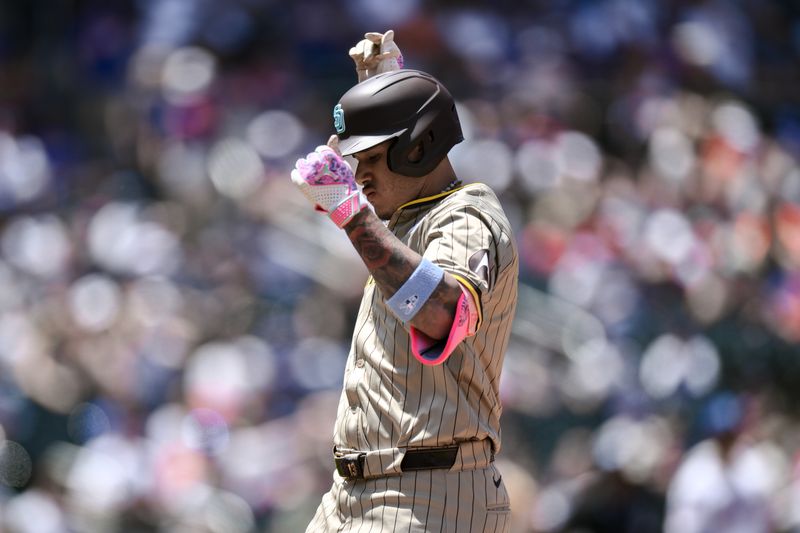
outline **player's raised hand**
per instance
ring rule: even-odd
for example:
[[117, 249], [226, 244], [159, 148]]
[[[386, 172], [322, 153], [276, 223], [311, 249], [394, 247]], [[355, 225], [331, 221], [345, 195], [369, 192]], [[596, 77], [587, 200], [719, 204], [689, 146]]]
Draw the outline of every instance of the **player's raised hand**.
[[359, 82], [363, 81], [377, 74], [403, 68], [403, 59], [401, 51], [394, 41], [394, 33], [392, 29], [384, 33], [372, 32], [365, 33], [365, 38], [350, 49], [349, 54], [355, 63]]
[[299, 159], [291, 173], [291, 179], [311, 202], [317, 210], [326, 213], [340, 228], [347, 224], [357, 213], [367, 207], [368, 203], [358, 187], [351, 167], [333, 147], [323, 145], [318, 147], [304, 158]]
[[403, 56], [398, 46], [394, 41], [394, 34], [393, 30], [389, 30], [382, 35], [377, 33], [375, 36], [380, 36], [380, 52], [378, 55], [379, 63], [377, 69], [377, 74], [397, 70], [403, 68]]

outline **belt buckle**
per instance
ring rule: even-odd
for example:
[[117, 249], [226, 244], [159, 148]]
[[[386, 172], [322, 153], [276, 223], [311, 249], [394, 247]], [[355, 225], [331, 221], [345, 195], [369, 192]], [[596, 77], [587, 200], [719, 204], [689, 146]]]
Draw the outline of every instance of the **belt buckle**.
[[363, 479], [364, 475], [363, 466], [365, 454], [363, 451], [359, 453], [348, 453], [334, 459], [337, 471], [343, 478], [351, 480], [356, 479]]

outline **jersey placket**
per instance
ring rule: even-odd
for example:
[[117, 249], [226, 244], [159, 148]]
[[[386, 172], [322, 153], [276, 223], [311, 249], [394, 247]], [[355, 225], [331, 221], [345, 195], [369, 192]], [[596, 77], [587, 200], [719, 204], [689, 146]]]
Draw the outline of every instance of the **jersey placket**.
[[344, 383], [344, 389], [346, 398], [348, 403], [348, 407], [345, 411], [343, 424], [347, 445], [356, 449], [362, 444], [359, 440], [361, 417], [359, 412], [361, 409], [360, 401], [358, 395], [358, 385], [365, 377], [365, 360], [357, 354], [353, 365], [348, 373]]

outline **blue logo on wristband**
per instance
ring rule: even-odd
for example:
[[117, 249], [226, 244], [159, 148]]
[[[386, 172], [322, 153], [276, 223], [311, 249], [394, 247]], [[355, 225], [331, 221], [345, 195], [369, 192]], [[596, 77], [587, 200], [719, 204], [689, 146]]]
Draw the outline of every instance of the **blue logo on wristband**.
[[337, 104], [333, 110], [334, 126], [338, 135], [345, 131], [344, 111], [341, 104]]
[[403, 310], [406, 317], [413, 312], [419, 300], [419, 296], [415, 294], [408, 298], [403, 302]]

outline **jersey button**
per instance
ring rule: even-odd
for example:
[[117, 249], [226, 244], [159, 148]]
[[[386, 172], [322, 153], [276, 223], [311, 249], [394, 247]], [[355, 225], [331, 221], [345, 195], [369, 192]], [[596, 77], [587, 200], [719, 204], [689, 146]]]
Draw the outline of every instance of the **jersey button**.
[[365, 363], [364, 359], [357, 359], [355, 364], [357, 368], [363, 368], [365, 364]]

